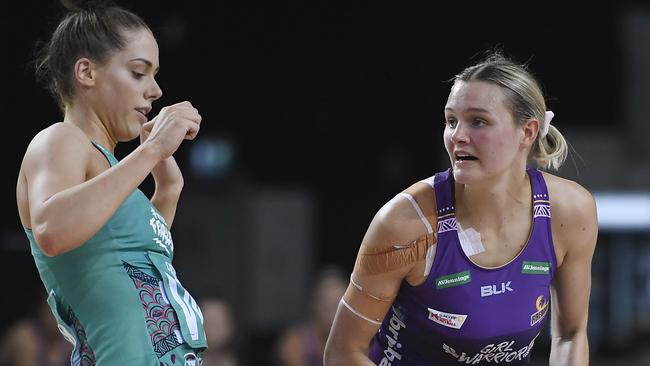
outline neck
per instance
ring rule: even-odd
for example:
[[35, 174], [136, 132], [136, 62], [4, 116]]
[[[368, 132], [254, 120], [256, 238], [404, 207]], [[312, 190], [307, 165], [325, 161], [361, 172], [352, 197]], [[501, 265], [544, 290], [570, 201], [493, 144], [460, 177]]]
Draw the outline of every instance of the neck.
[[513, 169], [508, 172], [476, 184], [455, 184], [456, 213], [459, 218], [471, 220], [469, 222], [499, 224], [508, 219], [508, 213], [515, 212], [522, 208], [528, 208], [531, 203], [531, 184], [525, 169]]
[[100, 144], [112, 152], [113, 152], [117, 142], [111, 135], [96, 111], [89, 107], [87, 103], [76, 102], [65, 106], [65, 113], [64, 122], [73, 124], [78, 127], [92, 140]]

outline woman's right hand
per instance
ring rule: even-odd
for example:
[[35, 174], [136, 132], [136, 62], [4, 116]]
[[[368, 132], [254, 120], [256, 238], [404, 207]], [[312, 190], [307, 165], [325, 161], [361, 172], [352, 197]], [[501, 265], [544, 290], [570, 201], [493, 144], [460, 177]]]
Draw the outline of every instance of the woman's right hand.
[[199, 131], [202, 118], [195, 107], [189, 101], [185, 101], [162, 108], [159, 114], [153, 119], [143, 125], [143, 134], [148, 135], [142, 144], [152, 144], [159, 153], [161, 160], [170, 157], [178, 148], [184, 139], [191, 140], [195, 138]]

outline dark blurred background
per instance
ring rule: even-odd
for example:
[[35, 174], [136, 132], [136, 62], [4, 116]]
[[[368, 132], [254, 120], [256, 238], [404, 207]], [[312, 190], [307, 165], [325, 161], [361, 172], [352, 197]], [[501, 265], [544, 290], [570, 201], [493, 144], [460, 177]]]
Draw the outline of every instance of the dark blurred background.
[[[397, 192], [449, 165], [442, 145], [443, 112], [452, 77], [488, 49], [499, 46], [509, 56], [528, 63], [541, 82], [558, 126], [574, 149], [560, 175], [578, 181], [597, 195], [602, 229], [596, 253], [589, 328], [593, 361], [605, 364], [647, 364], [650, 343], [650, 137], [650, 2], [625, 0], [577, 5], [567, 1], [524, 3], [491, 2], [446, 4], [430, 1], [375, 2], [371, 1], [207, 2], [190, 0], [182, 2], [117, 1], [145, 18], [159, 40], [161, 68], [158, 79], [164, 93], [153, 109], [184, 100], [192, 101], [204, 118], [199, 138], [183, 144], [175, 155], [185, 175], [186, 184], [172, 232], [176, 247], [175, 262], [181, 280], [196, 298], [220, 297], [232, 305], [238, 354], [243, 365], [279, 364], [274, 346], [286, 328], [309, 317], [310, 298], [319, 270], [333, 264], [349, 275], [362, 237], [375, 212]], [[29, 64], [37, 41], [46, 39], [64, 10], [57, 1], [28, 0], [6, 4], [1, 14], [3, 82], [1, 103], [6, 140], [1, 144], [3, 165], [0, 275], [4, 279], [0, 297], [0, 333], [35, 311], [43, 291], [15, 206], [15, 184], [22, 155], [34, 134], [62, 117], [53, 99], [35, 81]], [[548, 340], [538, 342], [536, 358], [543, 364], [549, 347]], [[116, 155], [123, 157], [136, 145], [129, 143], [119, 146]], [[141, 188], [151, 193], [150, 179]]]

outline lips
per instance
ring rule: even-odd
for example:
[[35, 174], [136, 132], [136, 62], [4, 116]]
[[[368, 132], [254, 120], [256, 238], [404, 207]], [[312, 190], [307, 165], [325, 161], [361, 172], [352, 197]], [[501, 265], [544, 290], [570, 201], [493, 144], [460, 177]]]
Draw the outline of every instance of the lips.
[[146, 115], [151, 111], [151, 107], [149, 106], [145, 106], [147, 107], [139, 107], [135, 108], [136, 111], [140, 113], [146, 118]]
[[477, 161], [478, 159], [478, 158], [470, 154], [464, 153], [455, 153], [455, 160], [458, 161]]

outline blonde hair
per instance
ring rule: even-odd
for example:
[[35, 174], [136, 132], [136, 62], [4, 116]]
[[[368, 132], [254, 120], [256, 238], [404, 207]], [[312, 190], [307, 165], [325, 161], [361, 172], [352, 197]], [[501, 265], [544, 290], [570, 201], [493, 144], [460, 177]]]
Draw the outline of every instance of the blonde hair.
[[[543, 93], [539, 84], [535, 78], [527, 69], [526, 65], [517, 64], [496, 51], [480, 62], [465, 69], [453, 79], [454, 83], [458, 82], [479, 81], [488, 82], [501, 87], [504, 91], [507, 105], [511, 111], [516, 123], [522, 124], [531, 119], [537, 119], [540, 123], [540, 129], [545, 120], [546, 104]], [[539, 168], [558, 170], [566, 159], [568, 152], [568, 145], [564, 137], [556, 127], [551, 124], [547, 134], [543, 138], [539, 132], [529, 154], [529, 159], [534, 160]]]

